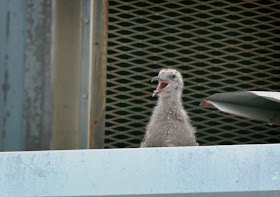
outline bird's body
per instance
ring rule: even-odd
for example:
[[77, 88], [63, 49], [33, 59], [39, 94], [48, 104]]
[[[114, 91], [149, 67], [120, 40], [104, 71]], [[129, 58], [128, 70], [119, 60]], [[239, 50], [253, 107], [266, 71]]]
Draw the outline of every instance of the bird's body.
[[160, 71], [159, 75], [152, 79], [160, 81], [157, 90], [153, 93], [159, 95], [158, 103], [153, 112], [149, 123], [147, 127], [144, 139], [140, 147], [159, 147], [182, 146], [198, 146], [195, 136], [196, 129], [191, 125], [190, 120], [181, 102], [181, 95], [183, 86], [183, 82], [181, 74], [177, 71], [173, 69], [165, 69]]

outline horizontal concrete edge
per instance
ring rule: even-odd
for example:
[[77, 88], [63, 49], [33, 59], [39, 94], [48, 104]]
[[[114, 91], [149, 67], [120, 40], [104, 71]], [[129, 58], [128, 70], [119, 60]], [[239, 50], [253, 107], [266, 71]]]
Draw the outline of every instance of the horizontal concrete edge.
[[270, 144], [268, 145], [244, 145], [222, 146], [181, 147], [165, 148], [123, 149], [79, 150], [51, 151], [11, 152], [0, 153], [0, 171], [2, 175], [0, 179], [0, 196], [119, 196], [126, 195], [131, 196], [142, 195], [146, 196], [153, 195], [164, 195], [171, 194], [175, 196], [191, 194], [212, 194], [216, 193], [263, 192], [269, 191], [273, 194], [279, 194], [280, 188], [280, 144]]

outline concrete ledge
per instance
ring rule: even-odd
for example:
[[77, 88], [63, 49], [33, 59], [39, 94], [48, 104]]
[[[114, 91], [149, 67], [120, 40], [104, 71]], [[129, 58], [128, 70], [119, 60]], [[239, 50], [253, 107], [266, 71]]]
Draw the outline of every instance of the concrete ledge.
[[275, 143], [270, 145], [215, 146], [162, 148], [94, 150], [50, 151], [20, 152], [8, 152], [0, 153], [0, 196], [97, 196], [208, 196], [280, 196], [280, 145]]

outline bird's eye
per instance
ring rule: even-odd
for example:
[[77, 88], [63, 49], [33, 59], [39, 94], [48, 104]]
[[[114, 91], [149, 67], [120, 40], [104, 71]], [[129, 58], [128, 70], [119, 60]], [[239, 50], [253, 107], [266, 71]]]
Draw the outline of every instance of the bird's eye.
[[175, 76], [173, 73], [172, 78], [176, 78], [176, 74]]

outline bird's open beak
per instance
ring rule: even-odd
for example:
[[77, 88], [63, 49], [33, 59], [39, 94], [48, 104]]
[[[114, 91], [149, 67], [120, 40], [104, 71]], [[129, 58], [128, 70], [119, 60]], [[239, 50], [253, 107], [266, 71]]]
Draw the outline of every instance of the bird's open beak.
[[159, 83], [156, 90], [154, 90], [152, 97], [153, 95], [153, 97], [163, 91], [164, 89], [165, 88], [170, 86], [170, 82], [164, 80], [158, 76], [156, 76], [152, 78], [151, 82], [155, 81], [159, 81]]

